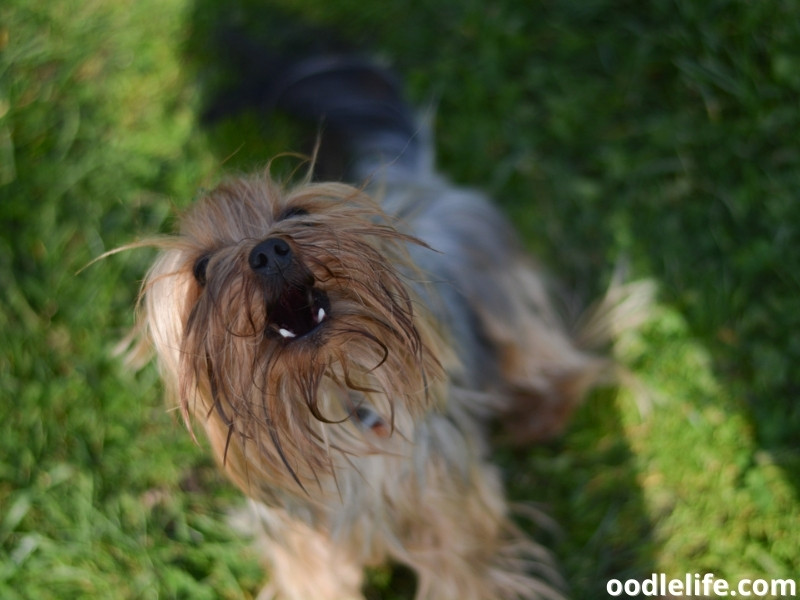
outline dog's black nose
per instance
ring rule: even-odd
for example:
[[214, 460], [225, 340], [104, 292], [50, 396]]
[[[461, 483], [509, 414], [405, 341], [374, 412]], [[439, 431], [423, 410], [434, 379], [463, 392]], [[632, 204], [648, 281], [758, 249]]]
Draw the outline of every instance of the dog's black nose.
[[278, 238], [268, 238], [255, 246], [250, 253], [248, 260], [250, 268], [256, 273], [267, 276], [274, 275], [283, 271], [290, 266], [292, 259], [292, 252], [288, 243], [282, 239]]

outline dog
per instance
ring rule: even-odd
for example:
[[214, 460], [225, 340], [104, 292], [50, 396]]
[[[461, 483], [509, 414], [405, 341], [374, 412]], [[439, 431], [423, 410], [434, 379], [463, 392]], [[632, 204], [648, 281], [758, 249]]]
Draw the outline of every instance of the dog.
[[[322, 145], [300, 183], [279, 183], [266, 171], [230, 178], [205, 194], [183, 215], [176, 235], [153, 242], [161, 251], [142, 285], [139, 308], [140, 344], [154, 348], [171, 406], [179, 407], [190, 432], [201, 426], [222, 472], [252, 501], [258, 540], [270, 577], [259, 598], [289, 600], [351, 600], [363, 597], [364, 568], [388, 563], [408, 566], [415, 574], [417, 600], [524, 600], [561, 597], [565, 587], [548, 552], [515, 526], [498, 467], [489, 458], [492, 425], [500, 422], [517, 442], [539, 442], [559, 435], [589, 389], [610, 379], [614, 363], [596, 349], [609, 310], [598, 310], [580, 332], [572, 332], [556, 309], [548, 281], [522, 247], [506, 218], [480, 192], [455, 186], [434, 170], [429, 129], [414, 115], [392, 73], [373, 62], [352, 56], [318, 56], [292, 62], [277, 75], [265, 93], [269, 105], [322, 128]], [[314, 179], [314, 174], [339, 169], [344, 181]]]

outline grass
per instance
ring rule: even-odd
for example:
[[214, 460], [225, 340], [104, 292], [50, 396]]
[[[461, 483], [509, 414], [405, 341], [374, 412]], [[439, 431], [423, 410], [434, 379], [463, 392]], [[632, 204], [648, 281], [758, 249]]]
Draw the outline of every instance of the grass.
[[[436, 102], [439, 164], [454, 180], [488, 190], [514, 219], [527, 243], [568, 286], [588, 298], [602, 289], [619, 257], [628, 257], [633, 276], [653, 278], [661, 290], [652, 320], [617, 349], [654, 398], [649, 414], [640, 414], [630, 394], [605, 392], [592, 397], [562, 441], [542, 448], [499, 451], [514, 497], [544, 503], [562, 527], [562, 535], [546, 541], [558, 555], [576, 598], [604, 598], [606, 579], [709, 572], [726, 579], [797, 577], [800, 462], [799, 342], [800, 156], [795, 137], [800, 127], [800, 8], [792, 2], [653, 0], [649, 2], [386, 2], [365, 8], [361, 2], [284, 1], [278, 8], [386, 55], [400, 68], [415, 102]], [[224, 526], [224, 513], [240, 497], [217, 474], [204, 449], [194, 446], [175, 417], [164, 410], [155, 369], [129, 373], [111, 352], [131, 323], [134, 294], [152, 256], [146, 251], [126, 253], [77, 272], [102, 251], [170, 227], [176, 211], [228, 168], [249, 168], [299, 144], [291, 127], [245, 115], [209, 129], [199, 125], [207, 73], [197, 65], [214, 52], [206, 34], [219, 17], [253, 23], [256, 3], [167, 0], [7, 2], [0, 7], [0, 518], [0, 598], [252, 598], [263, 578], [256, 557]], [[375, 574], [374, 595], [389, 598], [385, 573]]]

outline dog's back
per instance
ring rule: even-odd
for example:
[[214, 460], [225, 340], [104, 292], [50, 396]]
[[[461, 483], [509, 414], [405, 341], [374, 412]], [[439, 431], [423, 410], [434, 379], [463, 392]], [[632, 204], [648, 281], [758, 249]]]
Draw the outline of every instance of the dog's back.
[[524, 252], [509, 222], [480, 192], [455, 186], [434, 171], [431, 132], [408, 105], [392, 72], [372, 61], [350, 56], [321, 56], [286, 64], [275, 81], [268, 100], [274, 107], [318, 127], [321, 140], [317, 168], [323, 179], [338, 175], [356, 186], [365, 185], [403, 230], [426, 244], [408, 246], [414, 263], [423, 269], [423, 275], [410, 274], [419, 293], [453, 340], [461, 365], [452, 375], [454, 381], [468, 389], [487, 392], [485, 409], [506, 417], [518, 441], [537, 441], [559, 434], [588, 388], [603, 378], [611, 364], [577, 346], [551, 302], [545, 279]]

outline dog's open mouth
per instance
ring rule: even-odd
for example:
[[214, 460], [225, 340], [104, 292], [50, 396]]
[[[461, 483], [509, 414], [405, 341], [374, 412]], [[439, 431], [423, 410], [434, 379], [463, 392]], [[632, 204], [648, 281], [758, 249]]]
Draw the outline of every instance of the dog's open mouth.
[[330, 302], [327, 295], [324, 291], [311, 287], [305, 287], [287, 286], [281, 295], [267, 307], [268, 319], [267, 326], [268, 330], [286, 340], [291, 340], [301, 338], [317, 330], [330, 315]]

